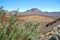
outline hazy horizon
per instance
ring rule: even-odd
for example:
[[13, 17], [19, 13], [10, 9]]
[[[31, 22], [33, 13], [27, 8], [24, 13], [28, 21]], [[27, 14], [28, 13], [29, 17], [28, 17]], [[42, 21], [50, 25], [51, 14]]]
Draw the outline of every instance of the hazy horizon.
[[20, 13], [21, 12], [34, 8], [36, 8], [42, 11], [55, 12], [53, 11], [57, 12], [60, 12], [60, 7], [59, 3], [60, 5], [60, 0], [0, 0], [0, 6], [4, 6], [4, 9], [9, 11], [13, 10], [17, 10], [19, 8]]

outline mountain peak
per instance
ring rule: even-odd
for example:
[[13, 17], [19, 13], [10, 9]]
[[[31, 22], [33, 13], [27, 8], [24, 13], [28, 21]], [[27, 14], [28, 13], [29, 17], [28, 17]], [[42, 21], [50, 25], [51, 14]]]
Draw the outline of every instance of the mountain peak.
[[33, 10], [38, 10], [40, 9], [34, 8], [30, 9]]
[[34, 12], [38, 12], [38, 11], [42, 12], [37, 8], [33, 8], [29, 10], [26, 11]]

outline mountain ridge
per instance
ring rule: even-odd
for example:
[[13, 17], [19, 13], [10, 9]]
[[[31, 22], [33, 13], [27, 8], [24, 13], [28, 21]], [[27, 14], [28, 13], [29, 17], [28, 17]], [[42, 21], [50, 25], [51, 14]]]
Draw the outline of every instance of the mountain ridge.
[[[58, 12], [47, 12], [49, 11], [44, 12], [36, 8], [32, 8], [32, 9], [22, 12], [17, 11], [19, 12], [17, 12], [17, 16], [25, 16], [34, 15], [38, 15], [49, 16], [56, 17], [60, 17], [60, 11]], [[7, 12], [6, 10], [6, 15], [8, 12], [8, 16], [10, 14], [14, 14], [12, 15], [16, 14], [16, 10], [12, 10], [14, 11], [9, 11]]]

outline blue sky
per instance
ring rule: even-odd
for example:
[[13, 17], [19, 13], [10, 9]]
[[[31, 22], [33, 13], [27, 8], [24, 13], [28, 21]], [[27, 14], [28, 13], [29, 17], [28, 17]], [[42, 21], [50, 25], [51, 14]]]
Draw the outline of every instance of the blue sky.
[[43, 11], [50, 11], [48, 12], [56, 11], [60, 11], [60, 0], [0, 0], [0, 6], [4, 6], [4, 9], [7, 10], [11, 11], [12, 10], [17, 10], [15, 9], [19, 8], [19, 11], [25, 11], [32, 8], [37, 8]]

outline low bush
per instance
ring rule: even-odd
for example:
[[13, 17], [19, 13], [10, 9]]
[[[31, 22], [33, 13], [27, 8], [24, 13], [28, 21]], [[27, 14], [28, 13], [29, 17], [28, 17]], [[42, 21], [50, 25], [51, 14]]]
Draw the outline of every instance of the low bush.
[[35, 21], [31, 21], [21, 22], [16, 21], [17, 19], [18, 18], [14, 15], [11, 15], [11, 16], [8, 20], [7, 22], [2, 20], [3, 16], [4, 18], [5, 12], [1, 11], [1, 10], [0, 8], [1, 13], [0, 11], [0, 40], [34, 40], [34, 38], [36, 38], [40, 33], [40, 22]]
[[53, 31], [54, 33], [49, 40], [60, 40], [60, 25], [56, 26], [58, 27], [55, 27]]

